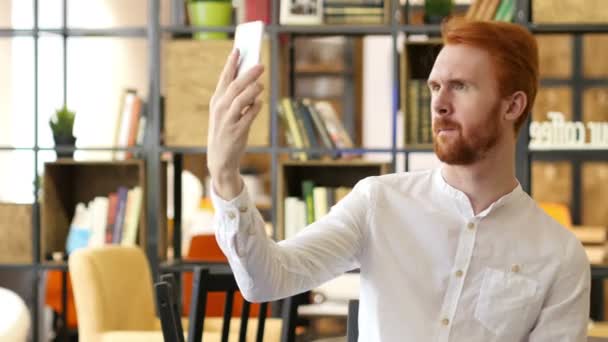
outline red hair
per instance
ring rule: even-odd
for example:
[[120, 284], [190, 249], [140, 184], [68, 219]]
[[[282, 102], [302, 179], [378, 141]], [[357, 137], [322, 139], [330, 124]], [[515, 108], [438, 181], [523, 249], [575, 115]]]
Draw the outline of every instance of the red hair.
[[537, 93], [539, 75], [538, 48], [534, 36], [526, 29], [520, 25], [503, 22], [495, 22], [469, 21], [459, 18], [454, 18], [442, 24], [442, 34], [444, 45], [455, 44], [464, 44], [485, 50], [490, 54], [495, 71], [499, 94], [502, 98], [508, 96], [517, 91], [523, 91], [527, 97], [527, 105], [523, 113], [515, 123], [515, 132], [517, 133], [530, 113]]

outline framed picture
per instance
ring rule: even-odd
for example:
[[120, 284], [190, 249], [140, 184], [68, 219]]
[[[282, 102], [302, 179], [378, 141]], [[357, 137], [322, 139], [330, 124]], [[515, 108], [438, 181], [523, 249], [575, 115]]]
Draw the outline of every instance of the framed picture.
[[323, 20], [323, 15], [322, 0], [281, 0], [280, 6], [280, 24], [285, 25], [315, 25], [322, 24]]

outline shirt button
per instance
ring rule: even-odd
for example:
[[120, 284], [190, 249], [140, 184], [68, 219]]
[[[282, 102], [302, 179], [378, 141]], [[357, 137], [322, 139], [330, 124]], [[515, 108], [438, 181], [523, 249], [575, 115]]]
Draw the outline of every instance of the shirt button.
[[513, 273], [518, 273], [520, 270], [520, 266], [518, 265], [513, 265], [511, 269]]
[[228, 218], [232, 220], [233, 218], [234, 220], [236, 216], [235, 213], [231, 212], [228, 212]]
[[455, 272], [455, 276], [458, 277], [462, 277], [463, 275], [463, 271], [461, 270], [459, 270]]
[[450, 322], [449, 319], [445, 318], [440, 322], [445, 326], [449, 325]]
[[475, 224], [471, 222], [469, 223], [468, 223], [467, 227], [469, 230], [473, 230], [475, 228]]
[[240, 208], [239, 206], [239, 210], [241, 213], [245, 213], [246, 212], [248, 208], [245, 206], [241, 206]]

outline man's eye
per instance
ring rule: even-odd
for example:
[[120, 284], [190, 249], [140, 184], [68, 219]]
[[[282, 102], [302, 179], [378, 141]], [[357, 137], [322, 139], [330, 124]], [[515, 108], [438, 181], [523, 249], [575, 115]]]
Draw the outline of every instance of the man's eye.
[[465, 89], [465, 85], [462, 83], [454, 83], [453, 85], [453, 89], [457, 90], [461, 90]]
[[440, 88], [440, 86], [436, 84], [433, 84], [429, 86], [430, 90], [433, 91], [438, 91]]

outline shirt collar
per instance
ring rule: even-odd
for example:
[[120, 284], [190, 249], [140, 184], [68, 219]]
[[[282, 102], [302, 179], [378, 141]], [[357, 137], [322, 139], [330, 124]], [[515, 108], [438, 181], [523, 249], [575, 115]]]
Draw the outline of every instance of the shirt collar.
[[468, 197], [465, 193], [447, 183], [443, 177], [441, 170], [443, 169], [441, 167], [434, 169], [434, 183], [439, 187], [440, 191], [454, 199], [457, 207], [463, 216], [468, 217], [484, 217], [494, 210], [511, 203], [518, 199], [524, 192], [518, 180], [517, 182], [517, 186], [510, 192], [500, 198], [479, 214], [475, 215], [474, 214], [472, 206]]

